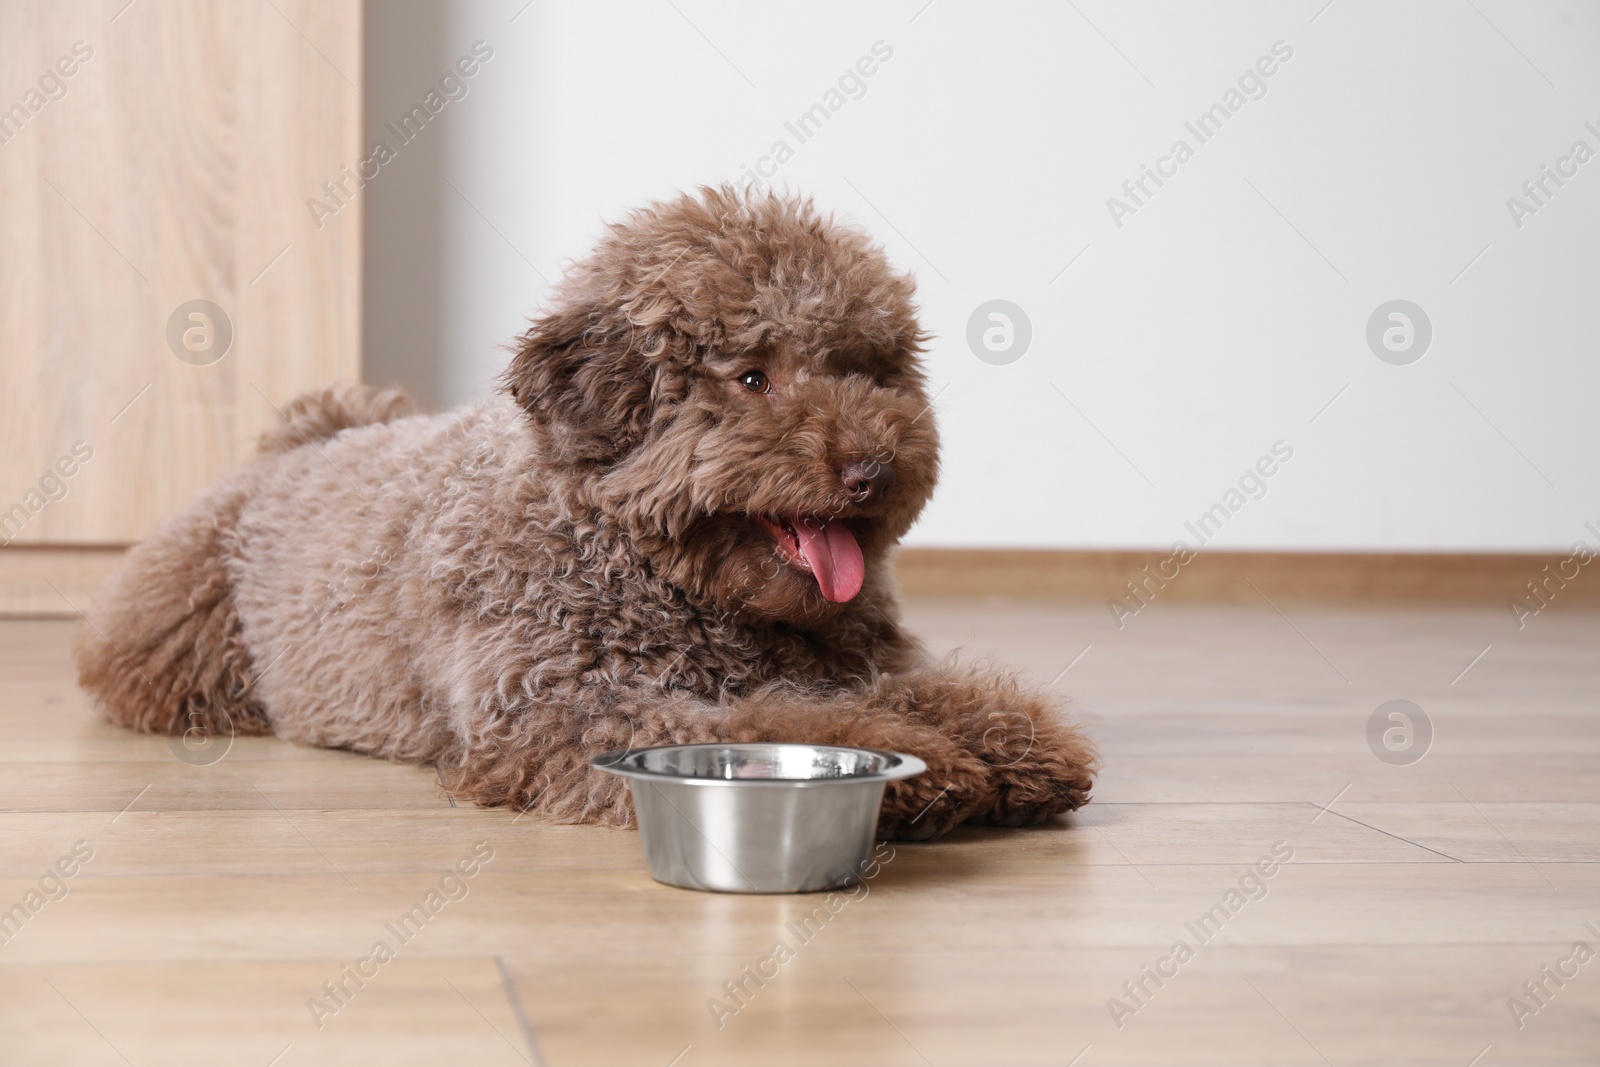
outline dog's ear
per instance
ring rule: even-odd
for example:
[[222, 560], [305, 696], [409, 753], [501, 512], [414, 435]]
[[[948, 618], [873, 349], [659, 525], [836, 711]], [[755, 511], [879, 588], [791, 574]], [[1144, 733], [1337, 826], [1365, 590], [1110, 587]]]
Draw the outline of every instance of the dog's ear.
[[553, 458], [570, 463], [614, 463], [640, 444], [650, 424], [660, 365], [664, 339], [627, 321], [625, 314], [594, 301], [568, 300], [540, 318], [521, 337], [504, 379], [510, 392], [542, 434]]

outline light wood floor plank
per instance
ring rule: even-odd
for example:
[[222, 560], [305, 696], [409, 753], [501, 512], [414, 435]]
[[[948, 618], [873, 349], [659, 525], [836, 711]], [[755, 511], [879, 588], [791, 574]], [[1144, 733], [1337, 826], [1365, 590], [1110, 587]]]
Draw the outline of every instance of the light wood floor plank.
[[[1457, 947], [1434, 950], [1424, 962], [1409, 948], [1265, 949], [1204, 946], [1161, 988], [1146, 980], [1151, 995], [1118, 1028], [1106, 1003], [1112, 996], [1133, 1007], [1122, 987], [1161, 957], [1146, 950], [1074, 949], [1051, 955], [982, 950], [931, 960], [909, 946], [879, 954], [829, 955], [814, 950], [826, 939], [851, 937], [848, 910], [759, 987], [742, 974], [768, 954], [771, 945], [743, 956], [707, 957], [684, 965], [658, 958], [609, 959], [555, 975], [538, 960], [509, 959], [509, 966], [552, 1061], [581, 1067], [622, 1061], [663, 1064], [688, 1044], [687, 1064], [1065, 1064], [1089, 1048], [1078, 1064], [1274, 1065], [1428, 1065], [1463, 1067], [1488, 1044], [1502, 1053], [1488, 1063], [1571, 1065], [1592, 1061], [1592, 1015], [1600, 1005], [1600, 987], [1569, 986], [1519, 1032], [1503, 1005], [1509, 987], [1559, 955], [1561, 946]], [[628, 1035], [606, 1050], [585, 1039], [595, 1004], [618, 1001], [641, 1005]], [[750, 995], [728, 996], [724, 983], [743, 980]]]
[[[352, 979], [344, 968], [356, 960], [331, 956], [292, 962], [15, 966], [0, 966], [0, 1011], [6, 1019], [6, 1062], [31, 1064], [192, 1065], [196, 1067], [288, 1067], [295, 1064], [364, 1066], [372, 1063], [430, 1065], [458, 1063], [502, 1067], [527, 1064], [516, 1015], [494, 959], [408, 960], [402, 948], [394, 960], [366, 967], [373, 977]], [[336, 998], [322, 988], [331, 981], [345, 983]]]
[[[1029, 830], [962, 829], [933, 844], [902, 844], [863, 896], [829, 913], [826, 895], [746, 897], [689, 893], [650, 882], [634, 832], [558, 825], [449, 803], [430, 770], [241, 737], [218, 760], [104, 724], [72, 682], [67, 622], [0, 622], [0, 1064], [544, 1063], [553, 1064], [992, 1064], [1373, 1065], [1591, 1064], [1600, 1045], [1600, 962], [1587, 963], [1518, 1026], [1506, 1004], [1584, 941], [1600, 950], [1599, 612], [1542, 615], [1520, 633], [1493, 610], [1155, 604], [1119, 632], [1101, 606], [919, 603], [909, 613], [932, 646], [1010, 662], [1066, 695], [1101, 745], [1106, 769], [1086, 810]], [[1371, 711], [1394, 697], [1416, 701], [1434, 725], [1432, 749], [1409, 767], [1384, 764], [1366, 746]], [[318, 1029], [306, 1001], [384, 939], [397, 956]], [[789, 938], [797, 953], [741, 1007], [723, 987]], [[1196, 950], [1175, 976], [1132, 1001], [1124, 989], [1183, 939]], [[1250, 866], [1281, 840], [1295, 851], [1270, 879], [1254, 880]], [[65, 884], [44, 877], [79, 841], [94, 853]], [[444, 881], [446, 870], [480, 846], [495, 850], [473, 879]], [[1107, 1001], [1139, 1007], [1118, 1028]], [[716, 1022], [708, 1000], [739, 1008]]]
[[[65, 898], [46, 904], [3, 946], [7, 960], [22, 962], [309, 958], [357, 953], [438, 886], [441, 872], [373, 873], [345, 870], [333, 851], [322, 875], [77, 877]], [[1001, 946], [1046, 953], [1081, 946], [1163, 946], [1242, 885], [1246, 865], [1132, 867], [1038, 862], [1007, 864], [1004, 884], [990, 877], [999, 863], [974, 854], [916, 854], [907, 849], [872, 891], [874, 921], [822, 951], [879, 952], [910, 942], [932, 954]], [[1289, 863], [1268, 885], [1265, 899], [1245, 906], [1223, 932], [1226, 943], [1265, 946], [1559, 942], [1579, 936], [1600, 909], [1600, 865], [1418, 863], [1406, 864]], [[698, 955], [732, 945], [747, 949], [824, 905], [821, 897], [750, 898], [658, 891], [638, 864], [629, 868], [518, 873], [484, 872], [428, 923], [413, 952], [420, 957], [509, 952], [560, 959], [603, 953], [621, 936], [634, 954]], [[20, 901], [34, 880], [0, 879], [0, 900]], [[975, 896], [984, 900], [981, 917], [972, 910]]]

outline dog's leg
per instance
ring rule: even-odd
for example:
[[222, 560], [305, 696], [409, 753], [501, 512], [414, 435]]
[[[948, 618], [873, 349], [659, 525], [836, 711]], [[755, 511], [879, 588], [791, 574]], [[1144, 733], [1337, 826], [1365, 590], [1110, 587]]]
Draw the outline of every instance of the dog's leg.
[[1053, 702], [1040, 690], [1018, 682], [1014, 677], [971, 669], [931, 667], [908, 676], [904, 684], [914, 698], [913, 718], [936, 726], [986, 763], [989, 787], [982, 805], [967, 821], [1006, 826], [1032, 825], [1054, 814], [1077, 809], [1087, 802], [1099, 761], [1092, 743], [1061, 717]]
[[879, 828], [884, 836], [927, 838], [940, 834], [991, 805], [990, 768], [961, 741], [929, 723], [914, 721], [872, 694], [836, 691], [825, 694], [775, 687], [727, 704], [717, 704], [659, 690], [578, 691], [499, 713], [439, 760], [442, 779], [450, 793], [489, 806], [507, 805], [533, 811], [553, 821], [631, 825], [634, 818], [625, 781], [589, 767], [589, 758], [608, 751], [661, 745], [721, 742], [789, 742], [877, 748], [911, 753], [928, 762], [928, 774], [889, 784]]
[[252, 660], [242, 640], [226, 564], [235, 522], [247, 494], [242, 474], [207, 490], [186, 513], [131, 550], [122, 568], [102, 593], [79, 632], [75, 650], [80, 684], [95, 697], [110, 720], [146, 732], [180, 734], [193, 729], [222, 735], [266, 733], [270, 729], [265, 709], [253, 691]]
[[934, 838], [966, 820], [1021, 826], [1086, 803], [1096, 762], [1092, 745], [1059, 719], [1046, 698], [1000, 675], [929, 668], [905, 674], [884, 676], [867, 689], [816, 691], [776, 685], [722, 705], [652, 689], [571, 692], [499, 714], [440, 760], [443, 779], [452, 793], [491, 806], [508, 805], [538, 812], [555, 821], [630, 825], [634, 817], [624, 781], [589, 768], [590, 757], [607, 751], [663, 745], [720, 742], [792, 742], [886, 749], [914, 754], [928, 763], [928, 773], [888, 785], [879, 824], [881, 836], [905, 839]]

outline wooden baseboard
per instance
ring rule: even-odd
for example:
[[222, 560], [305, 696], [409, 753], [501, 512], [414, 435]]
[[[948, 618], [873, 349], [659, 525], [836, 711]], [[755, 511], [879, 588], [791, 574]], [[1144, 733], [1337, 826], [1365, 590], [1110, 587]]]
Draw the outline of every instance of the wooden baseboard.
[[120, 562], [126, 550], [124, 546], [48, 546], [10, 545], [0, 549], [0, 615], [45, 618], [74, 616], [88, 608], [99, 588]]
[[1142, 595], [1173, 601], [1252, 601], [1265, 597], [1340, 602], [1420, 601], [1503, 605], [1512, 598], [1526, 598], [1535, 607], [1527, 584], [1532, 581], [1551, 605], [1600, 604], [1600, 562], [1582, 566], [1564, 554], [1425, 554], [1237, 552], [1206, 551], [1180, 564], [1170, 552], [904, 548], [897, 557], [896, 570], [902, 592], [909, 597], [1001, 597], [1030, 600], [1131, 601], [1130, 581]]
[[[905, 548], [897, 555], [895, 572], [906, 596], [1067, 601], [1131, 600], [1127, 582], [1169, 601], [1244, 602], [1262, 597], [1337, 602], [1474, 602], [1504, 606], [1510, 599], [1524, 599], [1531, 607], [1530, 581], [1553, 607], [1600, 604], [1600, 562], [1580, 567], [1564, 555], [1202, 552], [1180, 565], [1166, 552]], [[0, 549], [0, 616], [71, 617], [86, 608], [123, 556], [125, 546], [10, 546]]]

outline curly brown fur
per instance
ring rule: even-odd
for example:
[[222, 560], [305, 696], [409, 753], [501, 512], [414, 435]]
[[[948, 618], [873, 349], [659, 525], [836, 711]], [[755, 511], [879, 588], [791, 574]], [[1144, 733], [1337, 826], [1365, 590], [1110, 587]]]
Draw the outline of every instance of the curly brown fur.
[[340, 384], [293, 398], [279, 413], [279, 424], [261, 436], [257, 449], [262, 453], [280, 452], [331, 437], [343, 429], [390, 421], [414, 413], [414, 405], [402, 391], [396, 388], [380, 390], [353, 384]]
[[295, 400], [259, 455], [135, 551], [91, 615], [79, 644], [80, 679], [116, 720], [144, 730], [176, 731], [195, 716], [305, 742], [436, 764], [450, 790], [483, 803], [522, 806], [559, 821], [627, 824], [633, 817], [624, 785], [588, 767], [591, 755], [630, 746], [730, 740], [806, 741], [894, 749], [922, 756], [930, 772], [889, 788], [880, 827], [891, 836], [933, 836], [967, 820], [1018, 826], [1086, 802], [1095, 754], [1044, 695], [997, 671], [932, 662], [900, 625], [887, 556], [926, 503], [937, 477], [937, 437], [924, 384], [912, 285], [864, 235], [818, 216], [809, 203], [710, 189], [638, 212], [610, 229], [590, 258], [571, 269], [515, 350], [502, 395], [448, 416], [409, 416], [399, 394], [337, 389]]
[[181, 734], [193, 729], [208, 733], [269, 733], [267, 711], [251, 687], [250, 656], [241, 634], [225, 561], [235, 553], [234, 525], [248, 496], [247, 478], [236, 475], [201, 496], [191, 510], [166, 525], [154, 538], [132, 548], [117, 580], [122, 594], [104, 597], [77, 636], [76, 656], [82, 683], [96, 694], [113, 720], [146, 732]]

